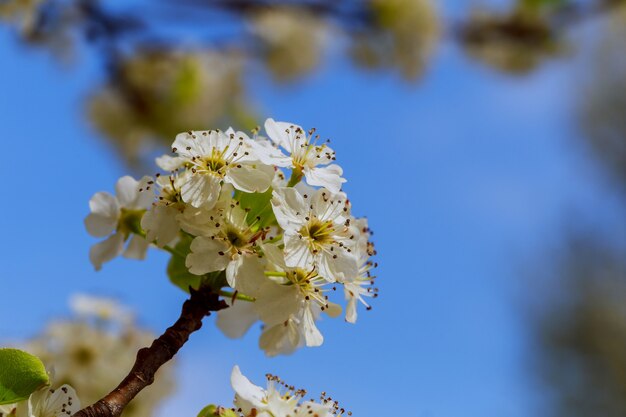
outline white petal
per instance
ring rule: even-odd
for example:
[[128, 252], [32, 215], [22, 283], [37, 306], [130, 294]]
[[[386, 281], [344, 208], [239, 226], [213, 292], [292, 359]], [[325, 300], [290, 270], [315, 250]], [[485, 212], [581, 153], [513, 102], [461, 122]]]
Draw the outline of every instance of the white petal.
[[[258, 321], [259, 318], [254, 309], [254, 303], [240, 300], [236, 300], [234, 304], [227, 308], [219, 311], [216, 324], [225, 335], [230, 338], [239, 338], [243, 336], [254, 323]], [[227, 300], [227, 303], [231, 304], [230, 300]]]
[[[34, 417], [44, 416], [47, 417], [52, 417], [69, 416], [77, 412], [81, 409], [81, 403], [74, 389], [68, 385], [63, 385], [54, 391], [54, 393], [47, 395], [34, 407], [39, 409], [39, 415]], [[45, 393], [49, 393], [48, 389]]]
[[339, 165], [333, 164], [325, 167], [315, 167], [311, 168], [305, 167], [304, 172], [306, 180], [310, 185], [324, 187], [333, 193], [337, 193], [340, 191], [342, 184], [346, 182], [347, 180], [341, 177], [343, 170]]
[[301, 338], [297, 327], [293, 320], [289, 319], [284, 323], [280, 323], [265, 329], [262, 334], [259, 340], [259, 347], [269, 356], [275, 356], [279, 354], [291, 354], [303, 343], [303, 339]]
[[325, 221], [330, 220], [339, 224], [344, 223], [346, 218], [349, 216], [349, 210], [344, 211], [347, 207], [347, 198], [346, 194], [341, 192], [337, 193], [332, 193], [328, 190], [323, 188], [316, 191], [316, 192], [312, 199], [313, 212], [320, 220]]
[[143, 215], [141, 222], [142, 229], [146, 231], [146, 239], [150, 242], [156, 243], [160, 247], [170, 244], [178, 237], [179, 227], [177, 219], [179, 212], [176, 208], [162, 205], [157, 205]]
[[262, 139], [258, 139], [250, 141], [250, 145], [253, 151], [255, 158], [268, 165], [274, 165], [280, 167], [292, 167], [292, 158], [286, 155], [278, 148], [272, 145], [269, 141]]
[[190, 273], [200, 275], [211, 272], [224, 270], [227, 266], [229, 261], [229, 256], [225, 253], [229, 247], [222, 241], [205, 237], [196, 237], [191, 244], [191, 252], [186, 259], [186, 265]]
[[267, 134], [271, 140], [291, 153], [293, 151], [291, 145], [292, 140], [291, 139], [294, 134], [296, 130], [303, 130], [300, 126], [291, 123], [285, 122], [275, 122], [271, 117], [265, 121], [264, 127]]
[[298, 267], [304, 269], [309, 269], [314, 263], [314, 257], [305, 238], [301, 238], [296, 234], [285, 234], [284, 238], [285, 246], [284, 252], [286, 265], [290, 267]]
[[137, 235], [133, 235], [130, 240], [129, 244], [123, 254], [124, 258], [140, 260], [145, 259], [147, 251], [149, 246], [149, 242], [144, 238]]
[[278, 247], [278, 244], [268, 243], [263, 245], [263, 249], [265, 256], [270, 264], [275, 267], [281, 270], [286, 270], [286, 265], [284, 259], [284, 254], [282, 249]]
[[88, 232], [91, 236], [98, 237], [105, 237], [114, 232], [116, 228], [118, 223], [118, 219], [114, 217], [105, 217], [99, 214], [94, 213], [90, 213], [84, 220], [84, 224]]
[[263, 399], [265, 398], [266, 394], [265, 390], [251, 383], [249, 379], [243, 376], [238, 366], [235, 366], [232, 371], [231, 376], [231, 384], [236, 394], [236, 405], [242, 408], [245, 414], [249, 413], [251, 408], [256, 408], [260, 411], [263, 407]]
[[271, 203], [272, 205], [273, 211], [280, 226], [284, 229], [294, 231], [298, 230], [305, 222], [304, 218], [308, 212], [308, 208], [302, 195], [296, 190], [290, 187], [289, 188], [285, 187], [273, 191]]
[[130, 176], [122, 176], [117, 182], [115, 186], [117, 198], [122, 208], [123, 207], [130, 207], [135, 200], [138, 194], [139, 182]]
[[212, 209], [220, 196], [220, 179], [213, 175], [207, 174], [195, 174], [190, 177], [188, 181], [183, 184], [181, 188], [181, 194], [183, 201], [188, 203], [197, 208]]
[[173, 157], [169, 155], [163, 155], [156, 158], [155, 162], [156, 162], [157, 166], [165, 171], [173, 171], [181, 167], [185, 163], [185, 159], [180, 157]]
[[94, 245], [90, 248], [89, 257], [96, 270], [100, 270], [103, 263], [110, 261], [122, 253], [124, 241], [124, 237], [122, 233], [115, 233], [105, 240]]
[[90, 211], [103, 217], [107, 217], [117, 219], [119, 215], [120, 207], [118, 201], [115, 197], [110, 194], [106, 192], [98, 192], [90, 199], [89, 203]]
[[309, 307], [304, 309], [302, 320], [302, 324], [304, 331], [304, 337], [306, 346], [313, 347], [322, 345], [324, 339], [322, 335], [316, 326], [314, 318], [311, 311]]
[[241, 293], [250, 296], [256, 297], [259, 293], [261, 286], [265, 284], [268, 280], [264, 273], [265, 262], [257, 257], [256, 255], [244, 255], [240, 257], [241, 261], [236, 273], [234, 288]]
[[332, 406], [328, 404], [324, 404], [316, 403], [312, 401], [306, 401], [301, 404], [297, 409], [293, 417], [309, 417], [313, 416], [320, 417], [334, 417], [335, 415], [333, 412]]
[[299, 314], [304, 299], [299, 291], [293, 285], [287, 286], [278, 284], [266, 278], [266, 282], [259, 290], [256, 302], [254, 302], [255, 308], [261, 319], [266, 325], [271, 326], [278, 324], [284, 323], [290, 316]]
[[149, 176], [144, 176], [139, 180], [137, 192], [135, 200], [131, 204], [128, 208], [139, 209], [148, 209], [151, 207], [155, 197], [154, 182], [153, 178]]
[[226, 278], [228, 283], [231, 288], [236, 288], [236, 284], [237, 284], [236, 280], [238, 273], [238, 271], [243, 261], [243, 256], [237, 256], [232, 260], [228, 264], [226, 270]]
[[346, 297], [348, 301], [346, 307], [346, 313], [345, 320], [348, 322], [353, 324], [356, 323], [357, 317], [357, 301], [356, 294], [352, 290], [348, 288], [346, 283], [345, 290]]
[[271, 185], [274, 175], [274, 168], [268, 165], [263, 164], [260, 162], [252, 163], [246, 162], [242, 162], [236, 165], [231, 166], [226, 175], [225, 180], [233, 185], [238, 190], [250, 193], [259, 192], [265, 192]]
[[172, 149], [176, 149], [176, 153], [186, 159], [190, 159], [197, 156], [211, 155], [211, 150], [216, 144], [218, 135], [216, 131], [193, 131], [191, 132], [184, 132], [177, 135], [172, 145]]
[[328, 302], [327, 307], [324, 311], [329, 317], [334, 318], [335, 318], [341, 315], [342, 311], [342, 307], [336, 303]]
[[103, 192], [98, 192], [90, 199], [89, 204], [91, 212], [85, 219], [85, 226], [89, 234], [95, 237], [103, 237], [108, 235], [115, 230], [120, 214], [120, 208], [117, 199], [109, 193]]
[[331, 252], [320, 252], [315, 258], [315, 262], [321, 276], [330, 281], [338, 281], [342, 282], [352, 279], [358, 275], [358, 265], [355, 257], [342, 248], [337, 247], [335, 251]]

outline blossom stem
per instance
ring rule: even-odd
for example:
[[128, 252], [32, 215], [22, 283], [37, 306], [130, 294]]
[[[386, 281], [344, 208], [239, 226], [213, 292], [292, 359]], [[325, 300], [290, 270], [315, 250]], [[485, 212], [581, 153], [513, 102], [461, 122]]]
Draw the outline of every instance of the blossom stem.
[[163, 246], [163, 249], [173, 255], [181, 258], [184, 259], [186, 258], [186, 255], [174, 248], [168, 245], [164, 245], [166, 246]]
[[280, 277], [285, 277], [287, 276], [286, 272], [274, 271], [266, 271], [263, 273], [267, 276]]
[[301, 180], [303, 176], [303, 173], [301, 169], [296, 167], [297, 168], [293, 168], [287, 187], [293, 187], [298, 184]]
[[219, 290], [218, 294], [224, 297], [231, 298], [232, 300], [233, 296], [236, 299], [249, 302], [253, 302], [256, 301], [256, 298], [237, 292], [238, 291], [232, 292], [223, 290]]
[[153, 382], [155, 374], [160, 367], [170, 360], [187, 341], [191, 334], [202, 327], [202, 319], [213, 311], [217, 311], [227, 307], [226, 303], [219, 299], [219, 295], [208, 287], [203, 287], [198, 290], [190, 289], [190, 298], [183, 304], [181, 314], [177, 321], [148, 347], [143, 348], [138, 351], [135, 363], [130, 372], [114, 390], [94, 404], [81, 410], [73, 415], [73, 417], [117, 417], [121, 415], [124, 409], [136, 395]]

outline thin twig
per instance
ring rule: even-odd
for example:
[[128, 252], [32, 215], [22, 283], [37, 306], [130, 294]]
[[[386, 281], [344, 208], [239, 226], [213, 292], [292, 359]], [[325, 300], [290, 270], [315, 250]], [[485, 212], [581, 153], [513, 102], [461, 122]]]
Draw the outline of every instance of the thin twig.
[[116, 417], [121, 415], [124, 409], [136, 395], [154, 381], [155, 374], [160, 367], [170, 360], [187, 341], [191, 334], [202, 327], [202, 319], [213, 311], [217, 311], [227, 307], [226, 303], [219, 299], [219, 295], [213, 292], [208, 287], [197, 290], [190, 289], [190, 297], [183, 305], [179, 319], [148, 347], [139, 349], [135, 363], [130, 372], [114, 390], [96, 403], [75, 413], [72, 417]]

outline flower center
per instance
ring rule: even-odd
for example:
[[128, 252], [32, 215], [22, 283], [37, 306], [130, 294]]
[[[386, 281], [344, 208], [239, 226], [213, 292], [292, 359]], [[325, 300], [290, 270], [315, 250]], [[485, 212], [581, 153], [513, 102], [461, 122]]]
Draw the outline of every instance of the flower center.
[[240, 248], [244, 246], [248, 243], [246, 237], [242, 235], [239, 231], [231, 227], [227, 227], [229, 228], [225, 232], [225, 236], [228, 241], [232, 246], [236, 248]]
[[312, 218], [303, 228], [301, 232], [302, 235], [309, 238], [315, 249], [319, 249], [321, 247], [332, 243], [333, 241], [332, 233], [334, 232], [333, 221], [322, 221], [316, 218]]
[[210, 156], [205, 157], [203, 161], [206, 169], [210, 171], [221, 175], [223, 170], [227, 163], [223, 157], [223, 155], [214, 148], [213, 148]]

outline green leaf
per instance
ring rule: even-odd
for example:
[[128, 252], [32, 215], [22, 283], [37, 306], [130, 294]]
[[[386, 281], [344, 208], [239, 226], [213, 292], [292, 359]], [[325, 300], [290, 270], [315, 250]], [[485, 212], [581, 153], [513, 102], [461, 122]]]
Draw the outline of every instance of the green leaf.
[[236, 191], [234, 195], [234, 199], [240, 202], [240, 206], [241, 208], [250, 210], [247, 217], [249, 225], [257, 216], [261, 218], [259, 222], [255, 224], [257, 230], [258, 229], [269, 226], [276, 223], [276, 219], [274, 215], [270, 201], [272, 197], [272, 190], [270, 187], [265, 193], [247, 193], [239, 191]]
[[212, 405], [208, 405], [201, 410], [197, 417], [239, 417], [236, 413], [230, 409], [225, 408]]
[[49, 383], [49, 379], [45, 367], [39, 358], [18, 349], [4, 348], [0, 350], [0, 405], [13, 403], [27, 399], [36, 390]]
[[[185, 258], [177, 255], [172, 255], [172, 256], [167, 266], [167, 273], [169, 278], [172, 283], [180, 288], [185, 292], [189, 292], [189, 286], [197, 290], [200, 286], [204, 277], [196, 275], [190, 273], [185, 265]], [[175, 247], [176, 253], [188, 254], [190, 251], [191, 238], [187, 236], [184, 236]]]
[[218, 416], [217, 411], [217, 406], [211, 404], [205, 407], [198, 413], [197, 417], [211, 417]]

